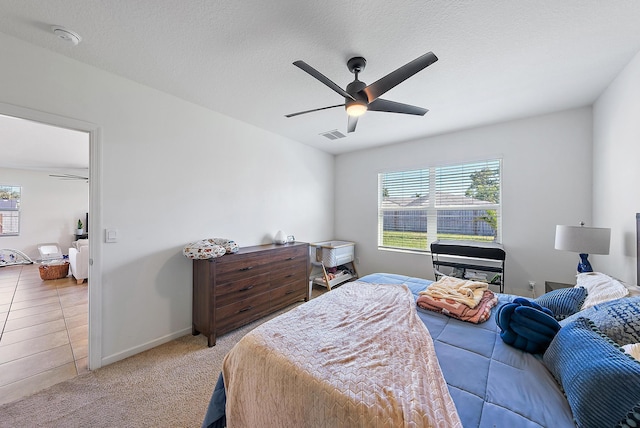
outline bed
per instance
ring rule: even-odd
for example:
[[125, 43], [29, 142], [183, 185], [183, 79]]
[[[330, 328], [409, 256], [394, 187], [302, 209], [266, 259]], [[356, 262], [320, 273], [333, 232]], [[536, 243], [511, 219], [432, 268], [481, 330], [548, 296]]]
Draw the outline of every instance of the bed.
[[[626, 420], [632, 427], [640, 412], [640, 362], [620, 350], [620, 346], [640, 342], [640, 329], [637, 325], [640, 311], [640, 296], [629, 296], [628, 286], [622, 297], [594, 287], [592, 294], [601, 300], [583, 309], [584, 300], [560, 322], [562, 326], [546, 353], [533, 354], [506, 344], [493, 317], [479, 324], [465, 322], [440, 313], [420, 309], [414, 304], [418, 296], [433, 281], [394, 274], [376, 273], [344, 285], [262, 325], [243, 338], [227, 356], [203, 423], [204, 427], [225, 426], [225, 415], [230, 426], [346, 426], [540, 427], [623, 426]], [[361, 327], [356, 319], [377, 318], [383, 321], [381, 330], [369, 331], [367, 322]], [[494, 310], [513, 302], [518, 296], [497, 293], [498, 302]], [[385, 303], [387, 291], [394, 306], [402, 307], [401, 312], [390, 312]], [[378, 348], [387, 342], [401, 342], [396, 348]], [[584, 280], [596, 281], [592, 275]]]

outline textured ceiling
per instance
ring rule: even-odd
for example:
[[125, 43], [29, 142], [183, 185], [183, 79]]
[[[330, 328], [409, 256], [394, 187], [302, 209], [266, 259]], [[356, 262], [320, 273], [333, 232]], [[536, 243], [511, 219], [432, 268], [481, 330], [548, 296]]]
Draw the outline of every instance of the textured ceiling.
[[[331, 153], [339, 153], [398, 142], [506, 120], [590, 105], [640, 49], [640, 1], [631, 0], [430, 1], [418, 0], [343, 0], [307, 1], [294, 0], [225, 2], [208, 0], [55, 0], [3, 0], [0, 4], [0, 31], [179, 97], [275, 133]], [[368, 63], [359, 80], [370, 83], [428, 51], [433, 51], [440, 60], [385, 94], [383, 98], [430, 109], [425, 117], [371, 112], [360, 118], [356, 132], [334, 142], [318, 134], [336, 129], [346, 134], [347, 114], [338, 108], [285, 119], [285, 114], [345, 102], [340, 96], [291, 64], [296, 60], [303, 60], [344, 88], [354, 78], [345, 65], [351, 56], [364, 56]], [[79, 33], [84, 39], [76, 48], [57, 39], [50, 30], [51, 25], [62, 25]]]

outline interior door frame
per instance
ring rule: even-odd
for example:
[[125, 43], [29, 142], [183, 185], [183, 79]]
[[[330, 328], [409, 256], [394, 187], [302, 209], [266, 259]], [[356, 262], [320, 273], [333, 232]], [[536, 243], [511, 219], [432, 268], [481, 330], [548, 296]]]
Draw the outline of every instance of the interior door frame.
[[101, 263], [102, 237], [101, 182], [102, 178], [101, 161], [102, 157], [101, 144], [101, 126], [92, 123], [10, 104], [0, 103], [0, 114], [29, 120], [59, 127], [85, 132], [89, 134], [89, 222], [94, 238], [89, 240], [90, 257], [89, 264], [89, 271], [90, 285], [88, 289], [88, 367], [90, 371], [102, 367], [102, 278]]

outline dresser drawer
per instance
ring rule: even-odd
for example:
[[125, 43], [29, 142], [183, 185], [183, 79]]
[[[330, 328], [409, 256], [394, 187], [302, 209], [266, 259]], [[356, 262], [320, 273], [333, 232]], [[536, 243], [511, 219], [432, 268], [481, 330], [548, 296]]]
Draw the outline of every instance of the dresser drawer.
[[216, 331], [221, 332], [225, 332], [236, 328], [261, 317], [270, 311], [270, 299], [269, 292], [265, 292], [257, 295], [251, 296], [247, 298], [216, 309], [215, 313], [216, 325]]
[[239, 257], [229, 261], [222, 261], [217, 264], [216, 269], [216, 283], [221, 283], [234, 281], [240, 278], [245, 278], [249, 276], [257, 276], [263, 273], [268, 273], [271, 268], [269, 264], [270, 258], [265, 254], [260, 255], [253, 255], [245, 257]]
[[220, 307], [225, 306], [236, 301], [244, 299], [248, 297], [268, 291], [270, 288], [270, 274], [266, 272], [255, 276], [246, 278], [242, 278], [235, 281], [227, 282], [215, 285], [216, 307]]
[[302, 263], [303, 259], [305, 264], [308, 263], [308, 247], [300, 246], [295, 247], [283, 248], [275, 252], [272, 256], [271, 263], [278, 263], [291, 261], [295, 260]]
[[308, 281], [302, 281], [299, 279], [286, 285], [275, 288], [271, 290], [270, 295], [272, 310], [275, 310], [288, 305], [294, 302], [308, 298]]
[[271, 282], [273, 287], [284, 285], [294, 280], [298, 280], [301, 278], [307, 278], [308, 268], [307, 263], [300, 263], [300, 261], [295, 261], [291, 262], [286, 262], [278, 265], [276, 269], [271, 272]]

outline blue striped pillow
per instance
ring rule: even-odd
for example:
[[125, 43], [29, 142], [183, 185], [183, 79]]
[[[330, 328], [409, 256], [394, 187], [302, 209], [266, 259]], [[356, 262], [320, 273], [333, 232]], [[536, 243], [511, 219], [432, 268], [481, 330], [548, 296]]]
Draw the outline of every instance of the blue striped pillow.
[[533, 300], [541, 306], [549, 309], [553, 312], [555, 320], [561, 320], [580, 311], [583, 303], [587, 295], [586, 289], [582, 287], [573, 287], [554, 290]]
[[544, 363], [563, 388], [577, 424], [581, 427], [603, 427], [624, 426], [627, 420], [633, 420], [634, 409], [640, 406], [640, 362], [622, 351], [620, 347], [605, 335], [588, 319], [580, 317], [560, 329], [543, 356]]

